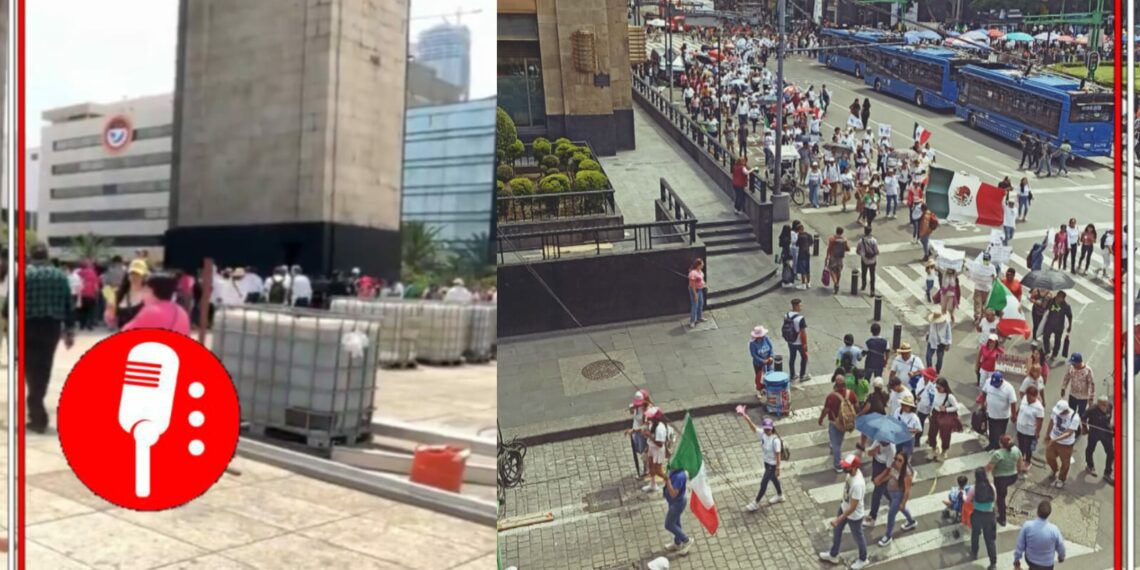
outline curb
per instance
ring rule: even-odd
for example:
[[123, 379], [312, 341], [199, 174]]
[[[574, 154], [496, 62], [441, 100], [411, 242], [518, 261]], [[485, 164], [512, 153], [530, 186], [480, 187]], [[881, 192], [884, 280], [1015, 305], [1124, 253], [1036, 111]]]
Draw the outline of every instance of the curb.
[[[576, 439], [621, 431], [629, 427], [630, 418], [612, 421], [525, 436], [519, 436], [516, 440], [528, 446], [533, 446], [560, 443]], [[672, 422], [683, 422], [684, 414], [688, 413], [695, 418], [708, 416], [720, 413], [730, 413], [737, 405], [756, 406], [755, 396], [751, 396], [687, 409], [662, 409], [666, 416]]]

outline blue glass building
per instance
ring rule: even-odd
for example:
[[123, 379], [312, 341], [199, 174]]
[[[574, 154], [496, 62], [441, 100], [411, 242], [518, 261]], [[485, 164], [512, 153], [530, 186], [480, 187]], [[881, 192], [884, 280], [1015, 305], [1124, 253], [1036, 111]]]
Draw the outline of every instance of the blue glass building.
[[418, 221], [439, 229], [438, 239], [450, 248], [477, 238], [486, 242], [491, 234], [493, 205], [495, 156], [494, 151], [496, 98], [492, 97], [470, 101], [409, 108], [406, 113], [402, 218], [405, 222]]

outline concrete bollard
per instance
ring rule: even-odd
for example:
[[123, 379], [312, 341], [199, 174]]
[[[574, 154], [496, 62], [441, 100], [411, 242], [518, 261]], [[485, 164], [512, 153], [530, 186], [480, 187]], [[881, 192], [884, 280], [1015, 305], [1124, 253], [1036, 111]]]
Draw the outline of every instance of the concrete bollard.
[[815, 234], [813, 238], [813, 250], [812, 254], [815, 258], [819, 256], [820, 242], [820, 234]]
[[874, 300], [873, 317], [873, 321], [877, 322], [881, 320], [882, 312], [882, 303], [883, 299], [881, 294], [876, 294]]
[[854, 296], [858, 295], [858, 290], [859, 270], [852, 269], [851, 274], [851, 288], [850, 286], [851, 295]]
[[783, 371], [783, 360], [782, 356], [778, 355], [773, 355], [773, 370], [781, 372]]
[[892, 350], [897, 351], [900, 346], [901, 346], [902, 326], [901, 324], [895, 324], [893, 328], [892, 343]]

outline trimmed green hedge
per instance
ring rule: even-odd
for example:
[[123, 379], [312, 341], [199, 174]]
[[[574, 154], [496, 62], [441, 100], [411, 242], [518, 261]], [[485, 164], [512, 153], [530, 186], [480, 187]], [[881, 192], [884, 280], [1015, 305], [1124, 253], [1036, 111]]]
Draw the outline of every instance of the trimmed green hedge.
[[510, 180], [515, 177], [515, 173], [514, 168], [506, 164], [502, 164], [496, 168], [496, 176], [498, 180], [505, 182]]
[[569, 192], [571, 189], [571, 183], [569, 178], [563, 173], [548, 175], [541, 180], [538, 185], [539, 193], [544, 194], [563, 192]]
[[607, 189], [610, 184], [606, 176], [600, 172], [591, 170], [579, 170], [575, 176], [574, 185], [574, 190], [579, 192], [586, 191], [593, 191]]
[[516, 177], [509, 181], [508, 186], [514, 196], [529, 196], [535, 194], [535, 188], [534, 184], [530, 179], [523, 177]]

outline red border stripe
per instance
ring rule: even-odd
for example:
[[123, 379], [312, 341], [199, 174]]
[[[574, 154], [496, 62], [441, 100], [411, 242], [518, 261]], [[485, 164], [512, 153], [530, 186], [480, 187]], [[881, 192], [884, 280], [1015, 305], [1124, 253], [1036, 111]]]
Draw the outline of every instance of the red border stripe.
[[1115, 104], [1122, 107], [1115, 112], [1114, 183], [1114, 227], [1116, 232], [1115, 251], [1117, 277], [1114, 281], [1114, 332], [1119, 342], [1113, 365], [1117, 384], [1114, 388], [1114, 420], [1116, 428], [1114, 436], [1117, 461], [1115, 466], [1114, 505], [1114, 568], [1124, 568], [1123, 542], [1123, 486], [1130, 483], [1122, 479], [1123, 463], [1132, 461], [1123, 454], [1122, 393], [1126, 371], [1123, 360], [1126, 353], [1123, 316], [1124, 274], [1119, 269], [1124, 267], [1122, 254], [1132, 248], [1124, 248], [1123, 219], [1124, 190], [1123, 183], [1123, 126], [1120, 117], [1124, 109], [1123, 92], [1122, 60], [1126, 53], [1121, 47], [1122, 25], [1126, 21], [1123, 0], [1116, 0], [1113, 21], [1114, 53], [1114, 80]]
[[[18, 17], [13, 28], [17, 30], [16, 38], [18, 46], [16, 52], [17, 63], [15, 129], [17, 156], [16, 164], [17, 182], [17, 264], [18, 301], [17, 332], [17, 346], [20, 355], [24, 355], [24, 322], [25, 308], [24, 269], [26, 265], [25, 221], [26, 215], [26, 176], [23, 159], [26, 154], [25, 93], [25, 35], [24, 0], [16, 0]], [[25, 385], [23, 381], [25, 370], [25, 361], [22, 356], [18, 359], [17, 394], [18, 409], [17, 426], [17, 450], [18, 464], [16, 484], [17, 510], [15, 545], [17, 552], [17, 569], [22, 570], [26, 569], [26, 549], [24, 541], [26, 521], [24, 483], [26, 478], [25, 453], [26, 438], [25, 413]]]

